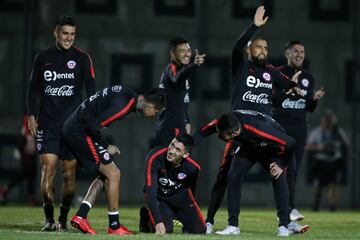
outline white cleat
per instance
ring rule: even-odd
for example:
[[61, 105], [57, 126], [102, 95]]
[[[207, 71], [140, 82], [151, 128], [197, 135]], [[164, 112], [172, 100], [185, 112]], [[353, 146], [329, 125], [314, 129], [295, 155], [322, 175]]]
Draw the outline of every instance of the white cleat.
[[290, 230], [284, 226], [282, 226], [278, 227], [278, 229], [277, 236], [282, 237], [287, 237], [293, 232], [288, 231]]
[[213, 224], [212, 224], [209, 222], [207, 222], [206, 225], [206, 234], [212, 234], [213, 232]]
[[220, 231], [216, 231], [215, 233], [219, 235], [238, 235], [240, 234], [240, 230], [239, 227], [237, 227], [229, 225], [224, 228], [224, 229]]
[[301, 234], [307, 232], [310, 228], [310, 226], [308, 225], [301, 225], [293, 221], [291, 221], [288, 225], [287, 227], [289, 231], [290, 231], [296, 234], [300, 233]]
[[294, 209], [291, 210], [290, 215], [290, 220], [293, 221], [300, 221], [304, 219], [304, 215], [301, 214], [298, 210], [294, 208]]

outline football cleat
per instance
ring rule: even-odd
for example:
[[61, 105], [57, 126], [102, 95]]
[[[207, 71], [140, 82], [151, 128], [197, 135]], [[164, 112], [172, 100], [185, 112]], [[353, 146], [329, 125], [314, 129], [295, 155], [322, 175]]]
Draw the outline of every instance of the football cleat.
[[216, 231], [215, 233], [219, 235], [238, 235], [240, 234], [240, 230], [239, 227], [237, 227], [229, 225], [224, 228], [224, 229], [220, 231]]
[[135, 232], [128, 229], [123, 225], [119, 225], [121, 226], [119, 228], [114, 230], [109, 227], [107, 233], [110, 234], [124, 235], [128, 234], [126, 235], [131, 235], [136, 234]]
[[52, 231], [56, 231], [56, 226], [55, 222], [47, 222], [44, 227], [43, 227], [41, 231], [46, 232]]
[[91, 235], [96, 235], [96, 233], [94, 229], [90, 226], [90, 224], [86, 218], [82, 218], [78, 216], [74, 215], [76, 216], [73, 216], [70, 222], [73, 227], [78, 229], [82, 232], [86, 234], [87, 233]]
[[282, 226], [278, 227], [278, 229], [277, 236], [281, 237], [285, 237], [289, 236], [292, 232], [284, 226]]
[[57, 230], [60, 231], [68, 231], [67, 221], [66, 223], [66, 221], [58, 221], [57, 226]]
[[206, 234], [212, 234], [213, 232], [213, 224], [212, 224], [209, 222], [207, 222], [206, 225]]
[[290, 215], [290, 220], [293, 221], [300, 221], [304, 219], [304, 215], [301, 214], [298, 210], [294, 208], [294, 209], [291, 210]]
[[309, 225], [301, 225], [293, 221], [291, 221], [288, 225], [287, 227], [289, 231], [290, 231], [296, 234], [300, 233], [300, 234], [304, 233], [308, 231], [310, 227]]

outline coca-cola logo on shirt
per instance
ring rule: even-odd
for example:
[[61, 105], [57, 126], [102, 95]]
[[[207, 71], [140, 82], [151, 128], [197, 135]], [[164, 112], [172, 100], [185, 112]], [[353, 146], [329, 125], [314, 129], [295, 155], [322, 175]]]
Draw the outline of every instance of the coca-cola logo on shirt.
[[291, 100], [288, 98], [283, 101], [282, 106], [285, 109], [305, 109], [305, 101], [304, 99], [292, 100]]
[[247, 91], [243, 96], [242, 100], [247, 101], [255, 103], [264, 104], [268, 104], [270, 103], [268, 97], [269, 99], [269, 95], [264, 93], [259, 94], [255, 94], [250, 91]]
[[74, 94], [74, 86], [72, 85], [64, 85], [60, 87], [51, 87], [49, 84], [45, 89], [45, 94], [49, 96], [73, 96]]

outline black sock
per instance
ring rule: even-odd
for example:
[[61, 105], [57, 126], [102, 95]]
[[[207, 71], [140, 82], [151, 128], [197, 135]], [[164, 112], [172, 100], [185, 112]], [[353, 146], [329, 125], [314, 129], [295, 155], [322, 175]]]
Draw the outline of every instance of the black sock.
[[55, 223], [54, 216], [54, 205], [52, 204], [44, 204], [43, 207], [46, 219], [46, 221], [51, 223]]
[[108, 212], [109, 223], [109, 227], [114, 230], [119, 228], [120, 227], [119, 216], [118, 211], [114, 212]]
[[88, 212], [90, 211], [91, 207], [90, 205], [84, 202], [83, 202], [77, 212], [76, 215], [83, 218], [87, 218]]
[[70, 209], [70, 207], [65, 207], [61, 206], [60, 208], [60, 212], [59, 221], [61, 222], [65, 222], [67, 221], [67, 217]]

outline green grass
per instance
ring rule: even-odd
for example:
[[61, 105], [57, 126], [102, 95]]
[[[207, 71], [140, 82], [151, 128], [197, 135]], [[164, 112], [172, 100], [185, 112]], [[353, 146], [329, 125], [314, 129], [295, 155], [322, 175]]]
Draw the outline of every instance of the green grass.
[[[88, 236], [78, 232], [76, 229], [71, 228], [68, 233], [43, 233], [39, 231], [43, 225], [43, 210], [39, 207], [13, 206], [0, 207], [0, 239], [34, 239], [38, 240], [43, 239], [49, 240], [62, 239], [118, 239], [120, 236], [110, 236], [106, 234], [107, 224], [108, 224], [106, 207], [96, 207], [92, 209], [89, 218], [94, 229], [98, 232], [98, 236]], [[360, 239], [360, 212], [341, 211], [333, 213], [327, 212], [322, 212], [316, 213], [308, 211], [302, 211], [306, 217], [304, 223], [308, 224], [312, 227], [307, 233], [299, 235], [293, 235], [289, 238], [308, 239]], [[241, 236], [194, 235], [185, 235], [180, 234], [180, 228], [176, 226], [174, 234], [164, 236], [163, 238], [170, 239], [265, 239], [275, 239], [277, 226], [274, 210], [268, 209], [243, 209], [240, 216], [240, 220]], [[139, 218], [138, 213], [138, 208], [134, 207], [120, 208], [120, 215], [122, 223], [132, 230], [137, 230]], [[216, 218], [215, 229], [217, 230], [222, 228], [226, 225], [227, 219], [227, 213], [225, 209], [221, 209]], [[134, 236], [125, 236], [121, 238], [134, 239], [158, 239], [159, 237], [152, 234], [144, 234], [140, 233]], [[75, 210], [71, 209], [70, 215], [74, 214]], [[205, 208], [202, 212], [205, 213]]]

